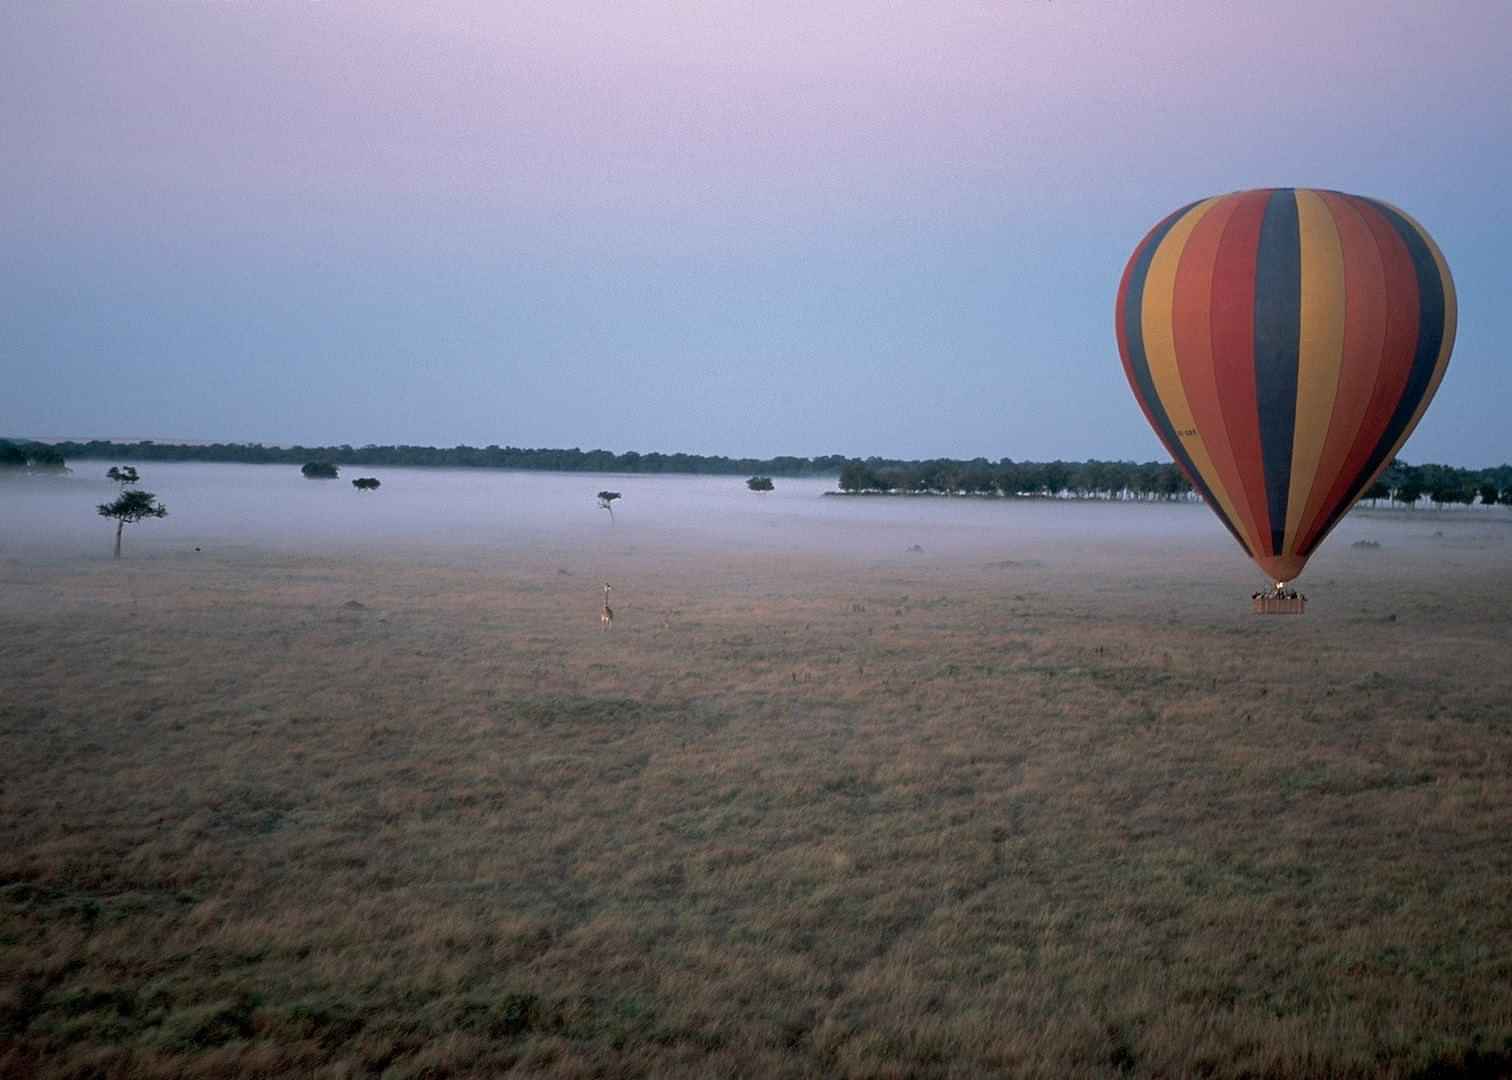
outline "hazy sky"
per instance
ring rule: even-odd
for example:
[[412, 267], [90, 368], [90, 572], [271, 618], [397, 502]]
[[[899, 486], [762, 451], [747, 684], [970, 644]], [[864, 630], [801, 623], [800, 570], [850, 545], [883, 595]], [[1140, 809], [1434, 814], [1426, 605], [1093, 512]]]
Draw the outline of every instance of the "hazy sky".
[[1111, 322], [1117, 280], [1135, 243], [1165, 213], [1200, 196], [1262, 185], [1331, 187], [1385, 199], [1411, 212], [1440, 242], [1459, 287], [1460, 338], [1441, 392], [1403, 456], [1473, 466], [1511, 461], [1512, 223], [1512, 2], [1477, 0], [897, 3], [748, 0], [649, 4], [392, 0], [0, 0], [0, 433], [318, 442], [486, 443], [734, 453], [1164, 458], [1123, 380]]

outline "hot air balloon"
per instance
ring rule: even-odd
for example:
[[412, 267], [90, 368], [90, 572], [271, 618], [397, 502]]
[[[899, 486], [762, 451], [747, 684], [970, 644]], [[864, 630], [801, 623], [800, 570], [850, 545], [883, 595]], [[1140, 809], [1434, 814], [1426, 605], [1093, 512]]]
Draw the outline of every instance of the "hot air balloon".
[[1299, 574], [1322, 540], [1391, 462], [1422, 416], [1445, 373], [1455, 336], [1456, 300], [1449, 268], [1430, 235], [1402, 211], [1376, 200], [1320, 189], [1262, 189], [1217, 196], [1183, 207], [1155, 226], [1134, 251], [1123, 274], [1116, 302], [1116, 333], [1127, 379], [1150, 424], [1193, 486], [1280, 593]]

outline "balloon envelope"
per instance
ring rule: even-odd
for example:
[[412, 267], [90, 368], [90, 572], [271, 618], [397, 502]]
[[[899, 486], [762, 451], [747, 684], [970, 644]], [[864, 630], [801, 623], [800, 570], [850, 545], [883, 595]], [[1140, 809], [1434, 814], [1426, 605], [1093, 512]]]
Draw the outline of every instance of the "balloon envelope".
[[1448, 267], [1429, 234], [1397, 208], [1367, 198], [1317, 189], [1263, 189], [1218, 196], [1189, 205], [1159, 222], [1136, 248], [1123, 274], [1116, 303], [1117, 336], [1127, 378], [1153, 429], [1209, 506], [1271, 580], [1292, 581], [1333, 526], [1384, 471], [1418, 422], [1442, 379], [1455, 337], [1456, 299]]

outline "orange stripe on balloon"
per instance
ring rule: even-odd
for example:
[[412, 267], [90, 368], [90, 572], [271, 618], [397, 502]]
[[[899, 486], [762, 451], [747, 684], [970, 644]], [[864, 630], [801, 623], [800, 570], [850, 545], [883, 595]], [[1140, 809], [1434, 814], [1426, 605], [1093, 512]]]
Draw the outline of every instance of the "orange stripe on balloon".
[[1297, 541], [1298, 550], [1311, 550], [1316, 532], [1331, 516], [1337, 498], [1336, 489], [1348, 482], [1344, 472], [1345, 463], [1357, 441], [1378, 375], [1387, 324], [1385, 275], [1376, 241], [1352, 200], [1335, 192], [1321, 192], [1320, 196], [1330, 210], [1340, 240], [1345, 278], [1345, 306], [1343, 350], [1339, 384], [1318, 468], [1318, 479], [1307, 501]]
[[1319, 469], [1339, 386], [1344, 354], [1345, 275], [1342, 245], [1329, 208], [1317, 191], [1299, 190], [1295, 192], [1300, 250], [1300, 326], [1298, 340], [1296, 404], [1284, 552], [1296, 552], [1309, 497], [1319, 478]]

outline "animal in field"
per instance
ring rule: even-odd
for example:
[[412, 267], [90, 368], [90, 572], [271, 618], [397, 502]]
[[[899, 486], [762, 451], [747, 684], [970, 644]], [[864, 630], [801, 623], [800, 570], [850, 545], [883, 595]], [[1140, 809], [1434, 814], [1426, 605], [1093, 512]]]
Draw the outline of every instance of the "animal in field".
[[603, 583], [603, 604], [601, 614], [601, 627], [606, 630], [612, 627], [614, 615], [609, 603], [609, 594], [612, 590], [612, 586], [607, 583]]

